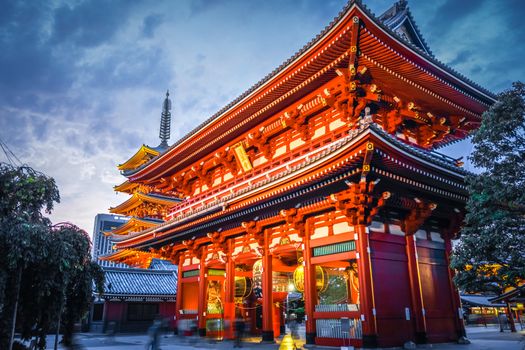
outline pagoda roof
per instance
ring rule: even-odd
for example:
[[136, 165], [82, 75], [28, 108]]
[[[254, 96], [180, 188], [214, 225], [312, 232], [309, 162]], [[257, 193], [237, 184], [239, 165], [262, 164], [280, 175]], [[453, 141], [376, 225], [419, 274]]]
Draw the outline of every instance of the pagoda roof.
[[138, 232], [133, 230], [137, 228], [143, 228], [141, 229], [147, 228], [154, 227], [164, 222], [163, 220], [151, 218], [145, 218], [133, 217], [122, 225], [110, 231], [106, 231], [103, 233], [107, 236], [112, 235], [121, 235], [126, 234], [130, 232]]
[[398, 35], [407, 42], [418, 48], [430, 56], [434, 57], [420, 31], [411, 13], [406, 0], [400, 0], [378, 17], [379, 20], [392, 31]]
[[301, 196], [310, 197], [306, 193], [358, 174], [364, 158], [363, 148], [368, 140], [377, 145], [374, 151], [376, 159], [371, 169], [377, 176], [438, 197], [445, 197], [450, 204], [466, 202], [467, 194], [463, 179], [468, 173], [457, 165], [455, 160], [432, 151], [423, 150], [403, 143], [371, 122], [352, 131], [349, 135], [327, 145], [315, 154], [306, 154], [298, 159], [293, 160], [295, 165], [283, 164], [279, 169], [272, 169], [273, 175], [259, 174], [260, 178], [250, 177], [250, 186], [244, 187], [239, 183], [240, 189], [230, 188], [227, 195], [211, 203], [207, 197], [201, 199], [201, 205], [188, 212], [185, 201], [174, 208], [176, 216], [172, 219], [153, 228], [124, 236], [115, 236], [111, 239], [116, 243], [117, 249], [143, 248], [168, 242], [175, 238], [179, 240], [189, 235], [195, 235], [201, 225], [210, 231], [213, 221], [225, 224], [230, 222], [229, 216], [238, 223], [242, 211], [246, 215], [254, 215], [249, 207], [257, 204], [258, 210], [265, 208], [271, 209], [284, 200], [269, 200], [278, 196], [283, 196], [289, 200]]
[[153, 258], [155, 259], [152, 259], [150, 264], [149, 269], [158, 270], [164, 270], [175, 271], [178, 269], [177, 265], [173, 264], [171, 261], [157, 258]]
[[103, 298], [108, 299], [117, 298], [130, 299], [137, 298], [139, 301], [145, 299], [149, 301], [156, 300], [168, 300], [172, 301], [175, 299], [177, 282], [177, 272], [172, 270], [133, 269], [129, 268], [103, 268], [105, 277]]
[[138, 183], [134, 183], [127, 180], [126, 181], [119, 185], [114, 186], [114, 190], [118, 192], [128, 193], [132, 193], [134, 188], [138, 187], [139, 185]]
[[181, 201], [180, 199], [152, 193], [146, 194], [139, 192], [135, 192], [129, 199], [117, 206], [109, 209], [110, 213], [122, 213], [129, 210], [135, 208], [145, 202], [159, 204], [168, 206], [172, 206], [176, 204]]
[[[285, 100], [297, 96], [300, 89], [306, 89], [309, 84], [318, 86], [335, 76], [335, 68], [342, 64], [347, 53], [349, 42], [344, 34], [348, 32], [352, 16], [359, 16], [362, 20], [359, 58], [363, 65], [373, 69], [379, 80], [387, 86], [392, 79], [399, 80], [391, 84], [398, 91], [405, 92], [407, 100], [414, 96], [433, 101], [431, 105], [438, 104], [438, 111], [446, 111], [450, 114], [466, 114], [478, 124], [482, 114], [496, 99], [494, 94], [476, 84], [433, 57], [417, 28], [407, 7], [403, 10], [387, 12], [383, 15], [384, 23], [370, 11], [358, 0], [351, 0], [335, 19], [318, 35], [289, 59], [237, 98], [176, 142], [161, 155], [125, 174], [132, 180], [152, 180], [182, 168], [243, 132], [256, 125], [258, 121], [281, 109]], [[400, 35], [399, 29], [403, 26], [412, 30], [411, 38]], [[403, 0], [396, 5], [403, 5]]]
[[118, 165], [118, 169], [122, 171], [129, 171], [133, 170], [147, 162], [151, 159], [159, 155], [162, 150], [158, 148], [153, 148], [144, 144], [137, 150], [135, 154], [122, 164]]

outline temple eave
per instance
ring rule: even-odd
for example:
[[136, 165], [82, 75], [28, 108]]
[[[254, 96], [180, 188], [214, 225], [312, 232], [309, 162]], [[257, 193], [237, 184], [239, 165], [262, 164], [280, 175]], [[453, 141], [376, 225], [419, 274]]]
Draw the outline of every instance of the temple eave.
[[[431, 195], [447, 197], [459, 206], [466, 201], [466, 190], [462, 182], [465, 174], [463, 170], [444, 160], [440, 161], [431, 157], [429, 153], [421, 150], [413, 150], [399, 142], [395, 142], [378, 129], [367, 128], [348, 143], [347, 148], [342, 147], [326, 156], [325, 160], [319, 158], [318, 163], [292, 173], [288, 176], [279, 176], [278, 180], [257, 186], [249, 191], [240, 194], [227, 200], [228, 207], [217, 212], [195, 219], [190, 216], [179, 219], [171, 220], [160, 226], [154, 231], [150, 229], [122, 239], [117, 244], [117, 248], [143, 248], [166, 241], [171, 236], [178, 236], [186, 229], [217, 220], [228, 215], [250, 207], [251, 203], [257, 203], [266, 201], [277, 196], [283, 196], [315, 182], [319, 183], [324, 178], [337, 178], [358, 181], [355, 177], [362, 173], [363, 149], [372, 142], [375, 146], [374, 153], [375, 160], [370, 164], [369, 174], [387, 181], [396, 183], [426, 191]], [[413, 164], [418, 164], [428, 169], [428, 173], [420, 170], [416, 176], [421, 177], [421, 182], [409, 181], [408, 177], [398, 176], [403, 172], [412, 172]], [[437, 171], [443, 174], [441, 188], [430, 188], [427, 184], [436, 181], [436, 177], [430, 171]], [[393, 148], [413, 163], [403, 162], [386, 154]], [[456, 183], [446, 179], [451, 176], [455, 179]], [[307, 174], [308, 169], [316, 171]], [[464, 195], [457, 194], [458, 191]]]

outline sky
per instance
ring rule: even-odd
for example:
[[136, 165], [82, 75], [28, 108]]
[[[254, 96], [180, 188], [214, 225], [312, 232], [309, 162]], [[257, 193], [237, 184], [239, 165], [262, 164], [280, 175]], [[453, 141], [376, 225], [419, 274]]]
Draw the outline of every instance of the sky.
[[[216, 112], [269, 73], [322, 31], [347, 3], [343, 0], [252, 1], [236, 0], [151, 1], [99, 0], [43, 1], [0, 0], [0, 137], [22, 162], [53, 177], [59, 187], [61, 199], [51, 216], [53, 222], [69, 221], [92, 233], [94, 216], [126, 200], [128, 195], [113, 192], [113, 186], [124, 181], [116, 166], [129, 158], [143, 143], [157, 147], [162, 101], [168, 88], [173, 102], [171, 144]], [[525, 2], [521, 0], [410, 0], [409, 6], [422, 34], [436, 58], [495, 93], [508, 89], [513, 81], [525, 81], [525, 20]], [[468, 142], [462, 142], [439, 150], [455, 157], [471, 153], [472, 145]], [[362, 0], [377, 16], [393, 4], [393, 0]], [[0, 161], [6, 161], [4, 154], [0, 152]], [[473, 170], [468, 161], [465, 168]]]

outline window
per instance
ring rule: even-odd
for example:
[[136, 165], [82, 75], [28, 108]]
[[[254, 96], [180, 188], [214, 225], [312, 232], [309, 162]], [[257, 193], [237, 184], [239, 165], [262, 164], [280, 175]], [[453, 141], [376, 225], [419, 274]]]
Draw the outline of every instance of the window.
[[93, 305], [93, 314], [92, 321], [96, 322], [97, 321], [102, 321], [103, 317], [104, 304], [102, 303], [97, 303]]
[[127, 319], [130, 321], [140, 321], [153, 320], [158, 313], [159, 309], [159, 305], [154, 303], [129, 303], [128, 306], [128, 315]]

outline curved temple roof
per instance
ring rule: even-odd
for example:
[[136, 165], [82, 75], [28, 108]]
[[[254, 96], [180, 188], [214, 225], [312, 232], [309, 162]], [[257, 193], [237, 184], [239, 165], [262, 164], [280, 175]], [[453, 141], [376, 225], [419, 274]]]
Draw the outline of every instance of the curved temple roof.
[[[305, 61], [308, 55], [315, 55], [310, 62], [325, 52], [327, 47], [331, 45], [329, 40], [337, 41], [341, 37], [335, 37], [335, 32], [344, 30], [352, 15], [358, 15], [361, 19], [368, 36], [373, 38], [376, 42], [387, 46], [382, 49], [388, 49], [387, 42], [394, 47], [399, 58], [394, 64], [407, 61], [419, 72], [414, 76], [414, 80], [420, 78], [421, 74], [426, 74], [433, 81], [434, 87], [439, 93], [430, 92], [431, 95], [459, 109], [479, 117], [482, 111], [495, 101], [495, 95], [481, 87], [434, 58], [427, 47], [403, 0], [393, 5], [398, 7], [398, 12], [391, 9], [382, 15], [384, 23], [367, 9], [359, 0], [351, 0], [335, 19], [317, 36], [289, 59], [259, 82], [182, 138], [159, 156], [136, 168], [125, 173], [132, 181], [143, 180], [150, 172], [161, 164], [167, 166], [167, 158], [172, 162], [183, 157], [183, 152], [195, 147], [196, 140], [210, 135], [206, 130], [216, 129], [219, 134], [218, 127], [225, 124], [225, 119], [247, 110], [257, 99], [261, 100], [269, 95], [271, 84], [284, 86], [291, 83], [293, 75], [297, 76], [302, 67], [292, 73], [292, 69], [296, 69], [300, 63]], [[403, 32], [398, 30], [404, 24], [411, 34], [402, 36]], [[424, 90], [433, 90], [424, 85], [417, 87]], [[364, 59], [376, 64], [371, 56]], [[369, 50], [376, 50], [371, 46]], [[324, 44], [326, 49], [321, 50]], [[465, 106], [459, 106], [463, 102]], [[379, 64], [380, 68], [386, 69]]]

